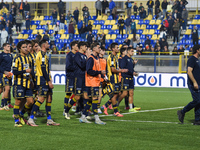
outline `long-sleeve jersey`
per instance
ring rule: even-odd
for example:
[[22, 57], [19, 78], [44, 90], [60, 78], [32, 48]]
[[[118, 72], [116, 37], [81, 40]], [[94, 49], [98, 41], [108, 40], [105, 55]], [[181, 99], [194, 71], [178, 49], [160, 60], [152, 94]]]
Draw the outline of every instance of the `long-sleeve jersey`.
[[6, 71], [10, 72], [11, 70], [13, 57], [12, 54], [8, 53], [6, 53], [2, 52], [0, 55], [0, 74], [4, 74], [4, 71]]
[[[97, 76], [102, 73], [100, 72], [102, 71], [97, 71], [93, 70], [94, 61], [93, 58], [90, 57], [87, 62], [86, 66], [86, 70], [89, 75], [92, 76]], [[95, 56], [92, 54], [93, 57], [98, 60], [98, 56]]]
[[69, 78], [74, 78], [74, 69], [75, 71], [74, 64], [74, 58], [75, 54], [73, 52], [69, 52], [66, 57], [66, 76]]
[[74, 70], [75, 68], [74, 72], [74, 76], [76, 77], [85, 78], [86, 65], [87, 57], [87, 56], [79, 52], [77, 52], [74, 57]]
[[128, 69], [128, 72], [124, 73], [122, 73], [122, 77], [124, 78], [129, 77], [127, 78], [132, 78], [133, 77], [134, 67], [134, 63], [132, 58], [127, 56], [127, 55], [123, 57], [121, 61], [121, 69]]

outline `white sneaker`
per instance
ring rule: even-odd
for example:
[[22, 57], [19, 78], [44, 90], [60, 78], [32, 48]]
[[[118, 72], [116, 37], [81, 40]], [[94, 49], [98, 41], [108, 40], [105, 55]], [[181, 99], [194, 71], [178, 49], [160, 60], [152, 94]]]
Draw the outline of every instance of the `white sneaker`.
[[82, 118], [79, 118], [79, 122], [82, 123], [93, 123], [89, 121], [84, 117], [80, 117]]
[[75, 112], [76, 110], [76, 106], [72, 106], [72, 111]]
[[7, 104], [5, 107], [4, 105], [4, 110], [9, 111], [11, 110], [9, 108]]
[[99, 119], [97, 119], [96, 121], [95, 119], [95, 124], [105, 125], [107, 124]]
[[87, 116], [86, 119], [90, 120], [94, 120], [95, 119], [91, 116]]
[[102, 114], [102, 112], [100, 108], [98, 110], [98, 114]]
[[68, 120], [70, 119], [70, 114], [69, 113], [65, 113], [65, 119], [69, 119]]

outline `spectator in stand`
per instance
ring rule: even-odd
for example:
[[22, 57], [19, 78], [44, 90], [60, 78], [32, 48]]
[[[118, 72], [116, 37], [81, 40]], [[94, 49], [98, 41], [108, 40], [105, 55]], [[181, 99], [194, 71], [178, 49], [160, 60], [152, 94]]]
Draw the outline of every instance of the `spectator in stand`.
[[179, 10], [178, 10], [181, 15], [184, 7], [185, 9], [185, 6], [182, 1], [180, 1]]
[[173, 55], [178, 55], [178, 51], [177, 46], [175, 46], [172, 52]]
[[77, 9], [73, 12], [74, 18], [76, 21], [76, 23], [78, 23], [79, 13], [78, 7], [75, 8]]
[[196, 27], [197, 26], [194, 26], [192, 31], [192, 35], [193, 45], [194, 45], [198, 44], [199, 34], [198, 36], [198, 31]]
[[147, 4], [148, 8], [148, 16], [151, 12], [152, 17], [153, 15], [153, 11], [154, 1], [152, 0], [148, 0]]
[[156, 19], [161, 20], [165, 19], [164, 18], [163, 12], [159, 9], [157, 9]]
[[16, 52], [17, 48], [16, 50], [16, 46], [14, 42], [12, 42], [11, 47], [12, 47], [14, 52]]
[[47, 31], [48, 33], [49, 29], [49, 22], [47, 22], [47, 25], [46, 23], [44, 31]]
[[13, 0], [12, 0], [11, 5], [11, 6], [14, 5], [16, 9], [17, 7], [17, 3]]
[[133, 5], [134, 16], [136, 17], [137, 16], [138, 6], [137, 8], [137, 3], [135, 3], [134, 7]]
[[97, 34], [96, 38], [96, 42], [98, 42], [101, 46], [101, 39], [102, 39], [100, 34]]
[[64, 43], [64, 47], [62, 47], [61, 52], [62, 50], [61, 54], [65, 54], [68, 50], [67, 49], [67, 45], [68, 44]]
[[179, 13], [177, 9], [176, 9], [172, 15], [174, 19], [180, 19], [181, 18], [181, 14]]
[[0, 34], [1, 32], [2, 31], [4, 27], [1, 21], [0, 22]]
[[146, 36], [146, 39], [144, 45], [146, 46], [148, 46], [146, 45], [151, 46], [151, 39], [150, 41], [149, 36]]
[[6, 21], [8, 21], [9, 19], [10, 23], [12, 23], [13, 19], [12, 14], [11, 16], [10, 12], [8, 12], [6, 17]]
[[7, 1], [5, 4], [5, 6], [7, 9], [8, 11], [9, 9], [9, 5]]
[[140, 45], [136, 47], [136, 49], [138, 53], [138, 55], [142, 55], [143, 49], [143, 45], [141, 43]]
[[1, 17], [1, 23], [5, 29], [6, 23], [7, 22], [5, 22], [3, 17]]
[[74, 29], [73, 22], [70, 22], [68, 29], [69, 37], [69, 39], [73, 39], [75, 31]]
[[188, 4], [187, 0], [180, 0], [184, 3], [182, 4], [186, 6]]
[[128, 14], [126, 21], [125, 22], [126, 34], [131, 34], [131, 25], [132, 21], [129, 15]]
[[52, 19], [53, 17], [52, 24], [55, 25], [56, 25], [57, 21], [57, 12], [55, 8], [54, 11], [52, 13]]
[[159, 52], [163, 52], [160, 46], [161, 45], [158, 45], [156, 50], [154, 51]]
[[24, 4], [23, 0], [21, 0], [21, 2], [19, 4], [18, 8], [20, 13], [21, 13], [23, 17], [24, 19], [24, 10], [25, 2]]
[[85, 3], [84, 6], [82, 9], [83, 13], [86, 11], [86, 7], [88, 12], [89, 9], [86, 5]]
[[130, 40], [127, 38], [126, 38], [123, 43], [123, 45], [125, 45], [129, 46], [130, 44]]
[[162, 38], [162, 41], [161, 39], [159, 43], [162, 50], [164, 50], [164, 48], [166, 45], [168, 49], [168, 42], [164, 39], [166, 38]]
[[18, 31], [21, 32], [22, 18], [23, 20], [20, 10], [16, 16], [16, 31], [18, 35]]
[[184, 32], [186, 29], [187, 24], [188, 12], [184, 6], [182, 13], [182, 17], [183, 21], [182, 25]]
[[131, 32], [132, 34], [136, 34], [136, 21], [135, 23], [134, 19], [132, 19], [131, 26]]
[[169, 50], [167, 46], [164, 46], [163, 51], [164, 52], [163, 55], [169, 55]]
[[124, 19], [123, 21], [122, 16], [120, 16], [120, 19], [118, 21], [119, 31], [119, 35], [120, 33], [123, 37], [123, 33], [124, 23]]
[[162, 9], [164, 18], [165, 18], [167, 10], [167, 6], [168, 4], [167, 0], [164, 0], [162, 3], [162, 7], [161, 5]]
[[140, 19], [145, 19], [146, 17], [146, 9], [145, 11], [143, 7], [140, 11], [139, 15], [140, 17]]
[[[105, 39], [106, 35], [103, 33], [102, 32], [101, 44], [102, 45], [105, 45]], [[106, 46], [104, 46], [104, 47], [105, 47]]]
[[56, 23], [55, 27], [54, 25], [54, 34], [57, 35], [59, 31], [59, 23]]
[[160, 1], [159, 0], [155, 0], [155, 15], [157, 15], [157, 10], [160, 9]]
[[160, 47], [159, 40], [157, 40], [155, 46], [155, 48], [156, 50], [159, 45]]
[[74, 16], [71, 16], [70, 21], [71, 22], [72, 21], [73, 23], [74, 29], [76, 25], [76, 20], [72, 17]]
[[1, 32], [1, 48], [3, 44], [6, 43], [8, 35], [8, 33], [5, 29], [4, 27], [3, 30]]
[[172, 7], [173, 11], [174, 14], [175, 10], [179, 10], [179, 2], [175, 1]]
[[28, 2], [26, 0], [24, 7], [24, 12], [26, 18], [27, 13], [30, 12], [30, 6]]
[[180, 45], [180, 47], [178, 51], [178, 54], [183, 54], [185, 50], [183, 47], [183, 45]]
[[98, 17], [98, 13], [101, 17], [102, 4], [100, 0], [97, 0], [95, 3], [96, 13], [96, 17]]
[[4, 5], [3, 7], [0, 11], [0, 16], [1, 14], [4, 18], [5, 17], [8, 11], [6, 7]]
[[39, 32], [38, 32], [36, 36], [36, 40], [39, 41], [40, 41], [42, 37]]
[[2, 1], [0, 5], [0, 9], [4, 8], [2, 7], [5, 6], [5, 4], [3, 0]]
[[51, 46], [55, 44], [55, 38], [53, 33], [52, 33], [49, 38], [50, 42], [50, 47], [53, 47]]
[[135, 49], [140, 42], [140, 37], [138, 35], [137, 36], [135, 32], [133, 35], [132, 41], [131, 39], [132, 44], [130, 45], [133, 45], [133, 49], [134, 47]]
[[130, 0], [126, 0], [128, 1], [125, 3], [127, 11], [127, 15], [130, 16], [131, 16], [132, 3], [133, 3], [135, 2], [130, 2]]
[[70, 24], [70, 20], [72, 16], [71, 12], [69, 10], [68, 13], [66, 17], [67, 17], [67, 29], [69, 25]]
[[167, 32], [169, 28], [169, 25], [168, 20], [164, 20], [163, 23], [164, 28]]
[[106, 9], [108, 9], [109, 5], [108, 1], [107, 0], [103, 0], [102, 3], [102, 14], [106, 14]]
[[87, 31], [87, 27], [86, 26], [84, 22], [80, 32], [81, 34], [81, 38], [85, 40], [86, 38]]
[[162, 40], [162, 38], [167, 39], [167, 35], [166, 30], [164, 26], [161, 26], [160, 31], [160, 40]]
[[13, 19], [12, 22], [13, 25], [17, 24], [16, 23], [16, 9], [15, 5], [12, 5], [12, 7], [10, 11], [11, 14]]
[[52, 49], [52, 54], [58, 54], [58, 49], [55, 44], [54, 46], [53, 44]]
[[110, 0], [109, 7], [110, 11], [110, 15], [112, 15], [112, 11], [114, 8], [116, 6], [114, 1], [112, 0]]
[[169, 26], [168, 30], [168, 34], [171, 39], [173, 34], [173, 30], [174, 18], [173, 20], [172, 15], [170, 15], [168, 19]]
[[9, 23], [7, 23], [6, 26], [6, 28], [5, 28], [8, 34], [8, 40], [10, 37], [11, 34], [12, 36], [12, 31], [11, 27]]
[[90, 20], [88, 23], [87, 29], [88, 33], [90, 30], [92, 33], [92, 26]]
[[115, 6], [112, 11], [112, 14], [113, 20], [116, 20], [117, 16], [117, 7]]
[[50, 41], [49, 40], [48, 32], [46, 31], [43, 37], [43, 41], [44, 40]]
[[78, 29], [79, 34], [80, 36], [80, 32], [83, 25], [83, 23], [81, 19], [79, 19], [77, 27]]
[[65, 27], [65, 15], [62, 13], [60, 17], [60, 29], [64, 29]]
[[139, 10], [139, 13], [142, 9], [143, 8], [144, 8], [141, 2], [138, 10]]
[[64, 10], [65, 4], [66, 3], [62, 2], [62, 0], [59, 0], [58, 4], [57, 4], [59, 11], [59, 15], [60, 17], [63, 12], [64, 14]]
[[87, 42], [88, 42], [92, 43], [92, 39], [94, 36], [90, 30], [89, 33], [87, 37]]
[[86, 27], [88, 24], [88, 22], [90, 14], [88, 10], [88, 9], [87, 7], [83, 13], [84, 20]]
[[177, 45], [179, 40], [178, 38], [178, 34], [180, 26], [180, 24], [175, 18], [173, 28], [173, 33], [174, 37], [173, 44], [175, 44], [176, 39], [177, 41]]
[[30, 30], [30, 29], [31, 15], [30, 17], [29, 12], [27, 12], [25, 17], [26, 21], [26, 30]]

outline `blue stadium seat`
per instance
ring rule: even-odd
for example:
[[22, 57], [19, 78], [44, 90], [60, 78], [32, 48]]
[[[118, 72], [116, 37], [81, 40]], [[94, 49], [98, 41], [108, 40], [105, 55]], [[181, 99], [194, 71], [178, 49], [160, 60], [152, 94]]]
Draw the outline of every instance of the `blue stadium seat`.
[[32, 34], [33, 30], [28, 30], [27, 32], [28, 34]]
[[119, 30], [114, 30], [114, 34], [119, 34]]
[[136, 20], [139, 20], [140, 18], [140, 16], [138, 14], [136, 17]]
[[154, 34], [160, 35], [158, 34], [160, 34], [160, 30], [156, 30]]
[[111, 14], [110, 17], [109, 15], [107, 20], [113, 20], [113, 18]]
[[149, 38], [150, 40], [152, 37], [152, 35], [147, 35]]
[[68, 34], [68, 30], [65, 30], [64, 34]]
[[30, 25], [34, 25], [35, 23], [34, 19], [33, 21], [32, 19]]
[[196, 15], [194, 19], [200, 19], [200, 15]]
[[27, 31], [28, 30], [24, 30], [20, 33], [23, 34], [28, 34]]
[[95, 34], [95, 36], [98, 32], [98, 30], [92, 30], [92, 34]]
[[70, 43], [74, 40], [72, 39], [68, 39], [68, 42], [66, 43]]
[[146, 29], [152, 29], [153, 28], [152, 25], [147, 25]]
[[49, 20], [49, 16], [44, 16], [44, 20]]
[[100, 20], [99, 23], [100, 25], [104, 25], [105, 21], [104, 20]]
[[33, 39], [31, 38], [33, 38], [35, 37], [31, 34], [30, 33], [29, 38]]
[[73, 38], [76, 39], [77, 37], [75, 33]]
[[39, 24], [36, 28], [37, 30], [42, 29], [42, 26], [40, 25]]
[[112, 25], [107, 25], [107, 29], [110, 30], [112, 29]]
[[192, 44], [191, 40], [186, 40], [185, 44], [187, 45], [191, 45]]
[[116, 39], [114, 39], [113, 42], [118, 43], [118, 40]]
[[135, 15], [133, 15], [132, 14], [131, 19], [135, 19]]
[[[49, 30], [49, 33], [47, 34], [51, 34], [55, 32], [53, 30]], [[68, 30], [64, 31], [66, 32], [67, 31], [68, 33]]]
[[43, 25], [41, 28], [44, 30], [45, 30], [45, 26], [47, 25]]
[[154, 25], [153, 24], [152, 29], [157, 29], [158, 27], [158, 25]]
[[154, 15], [153, 18], [154, 21], [156, 19], [156, 15]]
[[190, 36], [187, 38], [191, 40], [192, 39], [192, 35], [188, 35]]
[[60, 39], [61, 35], [59, 34], [58, 33], [55, 37], [55, 39]]
[[143, 30], [137, 30], [136, 34], [142, 34], [143, 32]]
[[189, 25], [188, 29], [193, 29], [194, 25]]
[[68, 43], [68, 40], [66, 39], [63, 40], [64, 43]]
[[98, 18], [96, 16], [92, 16], [91, 20], [96, 20]]
[[99, 23], [98, 19], [97, 21], [96, 19], [93, 24], [94, 25], [98, 25]]
[[117, 39], [122, 39], [122, 35], [120, 34], [118, 34], [117, 37]]
[[102, 30], [107, 29], [106, 25], [102, 25], [101, 28]]
[[139, 20], [138, 24], [140, 25], [144, 24], [144, 21], [143, 20]]
[[107, 34], [115, 34], [114, 31], [115, 30], [109, 30], [109, 33]]
[[185, 44], [185, 40], [180, 40], [179, 44]]
[[35, 20], [35, 25], [39, 25], [40, 23], [41, 22], [37, 20], [36, 22]]
[[141, 35], [140, 38], [141, 39], [146, 39], [146, 36], [145, 35]]
[[200, 25], [196, 25], [197, 29], [200, 29]]
[[14, 42], [16, 46], [19, 41], [19, 39], [15, 39]]
[[127, 33], [126, 35], [125, 33], [122, 38], [125, 39], [128, 37]]
[[124, 40], [119, 39], [118, 42], [118, 44], [123, 44], [123, 42]]
[[150, 21], [149, 20], [145, 20], [144, 23], [144, 24], [149, 25]]
[[51, 16], [49, 16], [49, 20], [53, 20], [53, 17]]

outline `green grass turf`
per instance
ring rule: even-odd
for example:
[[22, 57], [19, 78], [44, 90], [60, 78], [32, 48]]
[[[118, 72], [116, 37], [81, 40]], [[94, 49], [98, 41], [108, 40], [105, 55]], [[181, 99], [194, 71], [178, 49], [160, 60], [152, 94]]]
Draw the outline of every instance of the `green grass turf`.
[[[63, 112], [64, 86], [56, 85], [54, 89], [52, 108], [52, 118], [61, 124], [60, 126], [46, 126], [46, 117], [42, 118], [38, 118], [36, 122], [40, 127], [32, 127], [25, 125], [20, 128], [14, 128], [14, 121], [12, 117], [13, 109], [8, 112], [4, 111], [0, 111], [0, 150], [10, 149], [40, 150], [49, 149], [68, 149], [72, 150], [83, 149], [115, 149], [113, 150], [132, 149], [152, 150], [160, 149], [164, 150], [175, 149], [175, 150], [182, 149], [198, 149], [200, 145], [199, 141], [200, 137], [199, 126], [193, 126], [191, 123], [194, 118], [194, 112], [191, 111], [185, 115], [185, 124], [176, 124], [178, 121], [176, 113], [178, 109], [168, 110], [153, 112], [144, 112], [124, 115], [121, 119], [113, 116], [102, 117], [102, 119], [106, 119], [107, 124], [105, 126], [93, 124], [80, 124], [77, 118], [78, 116], [73, 115], [70, 120], [66, 120], [62, 114]], [[151, 88], [136, 88], [134, 97], [136, 106], [141, 106], [141, 110], [149, 110], [156, 109], [177, 107], [186, 105], [192, 99], [188, 89]], [[129, 111], [124, 110], [124, 101], [122, 101], [120, 108], [123, 114], [124, 113]], [[142, 122], [136, 121], [149, 121], [172, 122], [176, 122], [174, 123]], [[103, 105], [109, 97], [105, 97], [102, 102]], [[41, 110], [45, 111], [44, 105], [43, 103]], [[113, 110], [108, 110], [109, 114], [113, 113]], [[124, 121], [118, 121], [120, 120], [126, 120]]]

